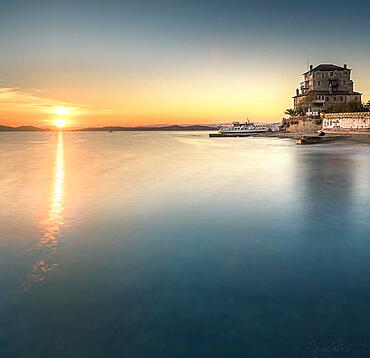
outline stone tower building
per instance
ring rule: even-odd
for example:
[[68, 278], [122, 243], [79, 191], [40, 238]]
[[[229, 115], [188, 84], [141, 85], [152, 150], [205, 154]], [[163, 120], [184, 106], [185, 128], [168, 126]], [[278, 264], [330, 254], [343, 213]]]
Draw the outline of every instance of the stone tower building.
[[361, 93], [354, 92], [353, 83], [351, 79], [351, 70], [345, 65], [341, 67], [331, 64], [321, 64], [315, 67], [311, 65], [309, 71], [303, 74], [304, 80], [296, 91], [296, 96], [294, 96], [294, 109], [299, 111], [301, 108], [305, 114], [317, 114], [326, 109], [337, 104], [344, 103], [357, 102], [361, 103]]

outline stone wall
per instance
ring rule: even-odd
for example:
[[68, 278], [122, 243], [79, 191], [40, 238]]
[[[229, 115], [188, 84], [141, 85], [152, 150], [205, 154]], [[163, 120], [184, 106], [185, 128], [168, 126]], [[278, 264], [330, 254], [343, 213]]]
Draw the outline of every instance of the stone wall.
[[358, 112], [354, 113], [329, 113], [324, 115], [323, 124], [323, 130], [347, 130], [351, 131], [358, 130], [358, 131], [365, 130], [367, 131], [370, 130], [370, 112]]
[[314, 133], [322, 129], [322, 123], [321, 119], [311, 119], [304, 116], [300, 116], [298, 117], [292, 117], [287, 120], [286, 132], [296, 133]]

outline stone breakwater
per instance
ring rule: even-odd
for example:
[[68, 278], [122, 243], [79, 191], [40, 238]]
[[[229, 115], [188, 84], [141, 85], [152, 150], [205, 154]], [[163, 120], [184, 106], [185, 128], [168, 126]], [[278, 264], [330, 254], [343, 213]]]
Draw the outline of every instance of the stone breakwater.
[[286, 120], [286, 130], [287, 132], [296, 133], [314, 133], [322, 129], [322, 122], [321, 118], [315, 119], [308, 118], [304, 116], [299, 116], [297, 117], [292, 117]]

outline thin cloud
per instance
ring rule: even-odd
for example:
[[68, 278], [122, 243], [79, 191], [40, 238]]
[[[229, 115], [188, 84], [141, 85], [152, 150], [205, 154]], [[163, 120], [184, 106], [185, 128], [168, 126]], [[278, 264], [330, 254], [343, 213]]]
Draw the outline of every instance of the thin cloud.
[[36, 95], [36, 91], [30, 92], [25, 91], [19, 88], [13, 87], [2, 87], [0, 90], [0, 102], [2, 107], [2, 111], [11, 112], [22, 112], [35, 114], [44, 113], [49, 113], [53, 107], [60, 106], [64, 106], [77, 111], [75, 112], [85, 111], [82, 107], [78, 105], [62, 101], [55, 100], [43, 97], [37, 94]]
[[52, 99], [41, 96], [42, 92], [38, 90], [26, 91], [20, 88], [14, 87], [0, 87], [0, 97], [1, 111], [8, 113], [45, 114], [52, 114], [54, 107], [68, 107], [74, 115], [88, 115], [95, 114], [113, 113], [114, 111], [107, 109], [99, 110], [95, 110], [79, 104]]

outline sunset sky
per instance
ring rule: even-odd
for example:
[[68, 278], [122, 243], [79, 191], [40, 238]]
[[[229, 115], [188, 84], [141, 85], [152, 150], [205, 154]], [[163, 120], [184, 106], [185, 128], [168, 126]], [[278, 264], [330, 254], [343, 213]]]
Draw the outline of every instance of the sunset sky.
[[363, 93], [365, 102], [370, 99], [370, 1], [326, 1], [218, 0], [147, 0], [32, 1], [14, 0], [0, 3], [0, 124], [48, 126], [53, 119], [66, 118], [70, 127], [116, 125], [215, 123], [248, 117], [256, 121], [280, 121], [285, 109], [292, 106], [292, 97], [307, 66], [307, 57], [314, 66], [320, 63], [348, 64], [353, 70], [355, 89]]

